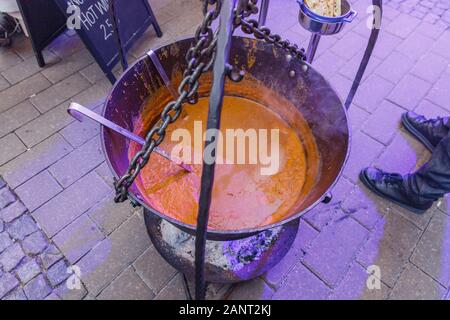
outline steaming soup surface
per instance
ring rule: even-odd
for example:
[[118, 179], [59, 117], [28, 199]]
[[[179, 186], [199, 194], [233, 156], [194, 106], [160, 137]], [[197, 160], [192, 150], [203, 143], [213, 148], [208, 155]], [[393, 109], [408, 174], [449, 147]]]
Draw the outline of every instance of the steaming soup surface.
[[[224, 99], [221, 121], [221, 132], [225, 138], [218, 143], [223, 145], [223, 151], [218, 150], [218, 158], [235, 164], [217, 164], [216, 168], [212, 202], [210, 210], [209, 228], [219, 230], [235, 230], [253, 228], [277, 222], [293, 213], [293, 209], [307, 194], [312, 186], [304, 186], [308, 172], [308, 166], [317, 166], [317, 157], [310, 156], [316, 154], [314, 139], [309, 130], [305, 130], [300, 138], [297, 132], [269, 108], [247, 99], [227, 95]], [[161, 213], [190, 225], [196, 224], [201, 178], [202, 164], [192, 164], [195, 172], [189, 173], [157, 154], [153, 153], [149, 162], [144, 168], [136, 180], [137, 187], [150, 205]], [[160, 147], [170, 154], [175, 146], [180, 146], [180, 140], [171, 141], [172, 134], [178, 129], [188, 129], [192, 141], [184, 140], [185, 146], [190, 146], [191, 151], [188, 158], [192, 161], [201, 159], [204, 142], [195, 141], [195, 121], [202, 121], [202, 130], [205, 131], [208, 109], [208, 98], [200, 98], [196, 105], [185, 104], [183, 113], [177, 121], [169, 126], [165, 139]], [[267, 129], [266, 151], [262, 153], [269, 156], [264, 164], [258, 160], [256, 164], [249, 164], [249, 154], [252, 150], [249, 144], [249, 139], [245, 139], [245, 164], [237, 164], [237, 152], [243, 148], [238, 148], [237, 138], [234, 139], [234, 149], [226, 145], [232, 140], [226, 136], [226, 129], [256, 130], [257, 134], [261, 134], [260, 129]], [[135, 133], [145, 137], [152, 124], [140, 118], [135, 125]], [[271, 147], [272, 140], [271, 129], [279, 129], [279, 158]], [[129, 152], [130, 159], [142, 147], [136, 143], [131, 142]], [[262, 174], [262, 168], [270, 169], [270, 161], [273, 169], [277, 169], [275, 174], [269, 175]], [[177, 155], [186, 156], [185, 149]], [[279, 166], [275, 165], [278, 158]], [[260, 151], [259, 145], [255, 150]]]

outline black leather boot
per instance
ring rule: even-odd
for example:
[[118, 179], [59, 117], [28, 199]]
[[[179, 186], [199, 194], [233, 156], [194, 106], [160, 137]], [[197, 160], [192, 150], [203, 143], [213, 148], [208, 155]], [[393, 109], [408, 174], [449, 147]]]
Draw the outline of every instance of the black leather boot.
[[388, 173], [376, 168], [367, 168], [361, 171], [360, 176], [361, 181], [373, 192], [382, 197], [397, 204], [402, 207], [418, 214], [424, 213], [426, 211], [432, 206], [433, 201], [424, 199], [417, 195], [411, 192], [406, 181], [402, 175]]
[[427, 119], [423, 116], [417, 114], [413, 112], [407, 112], [402, 115], [402, 122], [405, 128], [427, 147], [431, 151], [433, 151], [440, 141], [448, 135], [450, 126], [450, 118]]
[[440, 142], [436, 147], [429, 162], [424, 165], [417, 171], [404, 177], [405, 181], [405, 186], [412, 195], [420, 195], [421, 198], [425, 200], [435, 201], [450, 192], [450, 132], [449, 135]]

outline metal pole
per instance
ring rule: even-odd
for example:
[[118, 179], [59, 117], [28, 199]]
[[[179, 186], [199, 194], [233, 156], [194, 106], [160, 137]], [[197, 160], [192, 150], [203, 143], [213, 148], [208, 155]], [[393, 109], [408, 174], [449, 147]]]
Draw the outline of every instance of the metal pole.
[[313, 33], [311, 36], [309, 44], [307, 50], [306, 56], [306, 60], [308, 63], [312, 63], [314, 59], [320, 40], [321, 36], [317, 34]]
[[[209, 107], [207, 125], [207, 130], [213, 129], [220, 130], [220, 121], [224, 92], [225, 80], [229, 71], [228, 64], [228, 59], [232, 41], [233, 19], [234, 21], [233, 13], [237, 0], [223, 0], [220, 12], [220, 24], [217, 37], [218, 39], [216, 51], [216, 56], [213, 69], [213, 83], [209, 100]], [[218, 155], [214, 152], [212, 163], [204, 161], [207, 150], [216, 150], [217, 146], [217, 137], [205, 142], [205, 149], [203, 157], [203, 167], [201, 181], [201, 185], [197, 223], [195, 250], [195, 277], [196, 287], [195, 294], [196, 300], [204, 300], [206, 291], [205, 276], [205, 251], [208, 221], [212, 195], [215, 170], [215, 157]]]
[[124, 71], [128, 68], [128, 64], [126, 59], [126, 55], [123, 48], [120, 35], [118, 24], [118, 21], [116, 15], [115, 4], [115, 0], [110, 0], [109, 5], [111, 21], [113, 29], [114, 37], [118, 50], [119, 59], [122, 65], [122, 67]]
[[[354, 97], [358, 89], [370, 59], [379, 36], [380, 29], [375, 24], [376, 18], [374, 14], [373, 26], [367, 46], [363, 57], [356, 75], [349, 93], [346, 99], [345, 105], [346, 109], [349, 109], [352, 103]], [[380, 24], [381, 24], [383, 13], [383, 0], [372, 0], [373, 7], [378, 7], [380, 11]]]
[[261, 3], [259, 21], [259, 26], [264, 26], [266, 23], [266, 21], [268, 13], [269, 3], [270, 5], [270, 0], [262, 0]]

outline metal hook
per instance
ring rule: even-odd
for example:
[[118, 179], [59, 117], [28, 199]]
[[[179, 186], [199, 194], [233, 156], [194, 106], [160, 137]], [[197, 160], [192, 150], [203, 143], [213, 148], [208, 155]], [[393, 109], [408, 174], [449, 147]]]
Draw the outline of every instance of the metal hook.
[[[79, 104], [75, 103], [71, 103], [68, 108], [68, 113], [72, 116], [79, 121], [83, 121], [83, 115], [122, 135], [139, 144], [144, 145], [145, 143], [145, 139], [116, 124], [105, 118], [85, 107]], [[172, 159], [169, 154], [157, 146], [154, 151], [162, 156], [167, 159], [173, 162], [184, 169], [189, 172], [193, 172], [193, 168], [189, 165], [185, 164], [178, 160]]]

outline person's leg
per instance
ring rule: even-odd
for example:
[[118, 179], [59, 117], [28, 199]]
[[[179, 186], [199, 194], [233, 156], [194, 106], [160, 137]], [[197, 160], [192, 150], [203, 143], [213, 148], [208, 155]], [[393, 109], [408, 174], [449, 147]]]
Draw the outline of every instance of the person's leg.
[[404, 180], [406, 189], [408, 190], [416, 197], [420, 200], [428, 200], [435, 201], [447, 193], [450, 193], [450, 134], [442, 140], [436, 147], [429, 162], [424, 165], [416, 172], [406, 176]]
[[[403, 176], [397, 173], [389, 173], [377, 168], [369, 167], [362, 170], [360, 174], [361, 181], [373, 192], [384, 198], [397, 204], [415, 213], [422, 213], [431, 208], [432, 204], [441, 197], [450, 192], [450, 132], [444, 128], [449, 125], [449, 118], [441, 118], [429, 121], [420, 116], [411, 121], [420, 133], [426, 133], [425, 137], [434, 138], [428, 142], [435, 141], [435, 146], [431, 146], [433, 151], [431, 160], [414, 173]], [[444, 133], [439, 140], [435, 133]]]
[[417, 114], [413, 112], [407, 112], [402, 115], [402, 121], [403, 125], [407, 130], [427, 147], [430, 151], [434, 151], [440, 141], [448, 135], [450, 127], [450, 118], [446, 117], [442, 118], [428, 119], [421, 115]]

